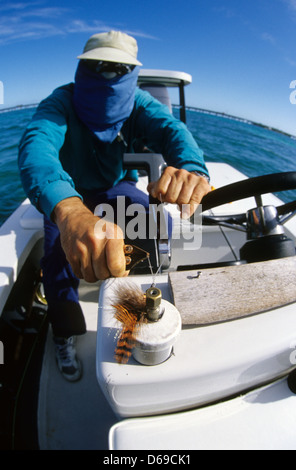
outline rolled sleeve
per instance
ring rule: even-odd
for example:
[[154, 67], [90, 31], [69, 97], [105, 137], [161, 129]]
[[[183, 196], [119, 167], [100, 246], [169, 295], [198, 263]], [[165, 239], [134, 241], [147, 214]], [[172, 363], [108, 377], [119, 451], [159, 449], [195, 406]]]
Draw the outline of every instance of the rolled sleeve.
[[68, 198], [73, 197], [78, 197], [82, 200], [82, 197], [68, 181], [59, 180], [57, 181], [49, 182], [39, 196], [38, 201], [38, 205], [41, 211], [46, 214], [49, 219], [56, 205], [61, 201]]

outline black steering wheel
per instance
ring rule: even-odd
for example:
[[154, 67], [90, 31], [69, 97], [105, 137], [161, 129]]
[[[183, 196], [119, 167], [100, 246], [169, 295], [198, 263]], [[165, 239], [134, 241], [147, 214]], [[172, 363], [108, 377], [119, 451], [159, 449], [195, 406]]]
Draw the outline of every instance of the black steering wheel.
[[[270, 174], [243, 180], [217, 189], [207, 194], [202, 201], [202, 211], [204, 212], [224, 204], [251, 197], [255, 197], [258, 206], [262, 204], [261, 197], [264, 194], [296, 189], [296, 172], [285, 172], [283, 173]], [[204, 223], [213, 223], [226, 222], [240, 225], [242, 223], [246, 221], [246, 214], [238, 214], [230, 216], [204, 216]], [[276, 208], [279, 216], [295, 215], [296, 207], [296, 200], [291, 202], [281, 205]]]
[[257, 262], [286, 257], [295, 256], [295, 245], [294, 241], [288, 238], [284, 233], [283, 224], [296, 214], [296, 200], [276, 207], [263, 205], [261, 196], [264, 194], [296, 189], [296, 172], [287, 172], [281, 173], [271, 174], [243, 180], [223, 187], [213, 191], [205, 196], [202, 201], [202, 213], [220, 205], [251, 197], [255, 197], [257, 207], [241, 214], [231, 215], [209, 215], [203, 214], [201, 222], [205, 225], [219, 225], [242, 231], [247, 233], [247, 241], [240, 251], [241, 261], [250, 262]]

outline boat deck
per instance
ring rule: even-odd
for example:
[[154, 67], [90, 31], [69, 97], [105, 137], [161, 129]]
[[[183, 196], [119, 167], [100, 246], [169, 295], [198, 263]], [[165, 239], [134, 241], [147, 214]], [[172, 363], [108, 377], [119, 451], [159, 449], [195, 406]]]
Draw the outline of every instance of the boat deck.
[[80, 381], [73, 383], [67, 382], [61, 375], [56, 365], [51, 330], [48, 331], [40, 383], [40, 389], [38, 409], [38, 419], [39, 445], [41, 450], [95, 450], [108, 449], [108, 434], [110, 427], [118, 421], [106, 400], [97, 383], [95, 362], [96, 358], [96, 338], [98, 307], [98, 300], [99, 284], [89, 285], [82, 282], [80, 288], [81, 305], [84, 312], [87, 326], [87, 334], [77, 338], [77, 350], [83, 364], [83, 375]]

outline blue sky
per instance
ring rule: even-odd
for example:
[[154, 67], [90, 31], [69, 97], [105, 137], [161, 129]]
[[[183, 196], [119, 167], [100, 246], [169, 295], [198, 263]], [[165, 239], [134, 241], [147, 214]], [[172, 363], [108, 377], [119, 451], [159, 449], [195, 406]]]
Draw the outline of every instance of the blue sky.
[[4, 101], [0, 108], [38, 102], [58, 86], [72, 81], [77, 64], [76, 56], [81, 52], [86, 41], [92, 34], [113, 29], [125, 31], [137, 39], [139, 47], [139, 58], [146, 68], [155, 68], [184, 71], [192, 75], [193, 83], [186, 89], [187, 105], [224, 112], [256, 121], [296, 135], [296, 105], [291, 97], [296, 85], [296, 0], [148, 0], [87, 0], [83, 1], [47, 0], [18, 1], [0, 0], [0, 81], [3, 85]]

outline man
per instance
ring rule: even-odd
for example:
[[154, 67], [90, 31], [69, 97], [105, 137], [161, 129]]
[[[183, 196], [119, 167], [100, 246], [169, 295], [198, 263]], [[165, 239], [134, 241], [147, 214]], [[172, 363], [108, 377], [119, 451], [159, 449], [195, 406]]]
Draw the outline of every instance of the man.
[[136, 140], [143, 139], [148, 147], [156, 153], [162, 153], [168, 165], [160, 179], [149, 184], [148, 192], [165, 203], [188, 204], [190, 216], [209, 189], [208, 174], [201, 151], [184, 124], [173, 117], [167, 107], [136, 87], [140, 63], [137, 58], [137, 44], [135, 39], [121, 32], [112, 31], [94, 35], [87, 41], [76, 71], [75, 82], [58, 88], [48, 98], [41, 102], [20, 143], [19, 166], [23, 186], [32, 203], [44, 214], [45, 240], [42, 264], [45, 292], [48, 304], [48, 315], [51, 322], [55, 341], [58, 366], [66, 379], [74, 381], [81, 377], [81, 364], [77, 358], [73, 342], [73, 336], [85, 333], [85, 324], [78, 297], [79, 278], [91, 282], [110, 277], [126, 276], [123, 233], [120, 227], [110, 222], [106, 222], [106, 238], [95, 237], [95, 227], [99, 219], [92, 212], [99, 203], [112, 202], [120, 195], [127, 196], [129, 203], [138, 202], [147, 205], [147, 199], [135, 186], [135, 173], [123, 170], [122, 157], [125, 152], [133, 152], [133, 145]]

